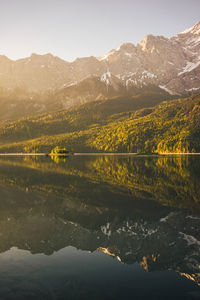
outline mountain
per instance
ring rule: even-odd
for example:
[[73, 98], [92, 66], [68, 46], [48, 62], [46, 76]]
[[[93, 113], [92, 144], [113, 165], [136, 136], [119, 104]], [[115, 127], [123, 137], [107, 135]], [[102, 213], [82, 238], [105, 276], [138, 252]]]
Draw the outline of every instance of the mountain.
[[[153, 106], [149, 106], [149, 93], [145, 98], [121, 99], [101, 100], [91, 103], [87, 103], [75, 108], [60, 112], [41, 115], [33, 118], [27, 118], [12, 122], [2, 122], [0, 128], [0, 152], [49, 152], [54, 147], [58, 145], [62, 147], [65, 146], [75, 152], [146, 152], [200, 152], [200, 96], [198, 95], [159, 103]], [[140, 104], [143, 108], [139, 107]]]
[[[40, 92], [36, 93], [32, 92], [28, 92], [24, 89], [16, 88], [14, 90], [0, 89], [0, 121], [5, 120], [12, 120], [43, 113], [61, 110], [89, 102], [101, 100], [114, 99], [119, 99], [117, 98], [133, 100], [133, 106], [135, 106], [135, 99], [141, 100], [142, 105], [138, 103], [140, 107], [146, 102], [145, 107], [147, 105], [152, 105], [164, 99], [170, 99], [174, 97], [162, 89], [152, 85], [145, 86], [142, 88], [133, 87], [128, 90], [124, 87], [118, 79], [112, 76], [110, 80], [113, 84], [108, 86], [105, 81], [100, 80], [98, 77], [90, 77], [70, 86], [52, 91]], [[147, 100], [147, 92], [149, 96], [149, 100]], [[126, 108], [126, 103], [124, 103], [124, 104]]]
[[[148, 35], [136, 46], [131, 43], [122, 44], [119, 49], [113, 49], [107, 54], [101, 57], [94, 57], [78, 58], [73, 62], [67, 62], [50, 54], [42, 55], [32, 54], [30, 57], [13, 61], [4, 56], [0, 56], [0, 87], [8, 89], [22, 88], [29, 92], [37, 92], [52, 91], [77, 84], [89, 77], [94, 77], [105, 83], [106, 87], [111, 87], [117, 91], [123, 86], [124, 89], [128, 90], [132, 87], [140, 88], [149, 84], [158, 86], [171, 94], [181, 94], [197, 92], [200, 88], [200, 21], [195, 26], [170, 38], [159, 36]], [[87, 95], [82, 98], [87, 102]]]
[[63, 85], [63, 81], [69, 80], [70, 68], [69, 66], [70, 64], [63, 60], [50, 54], [42, 55], [32, 54], [30, 57], [13, 61], [9, 59], [4, 56], [0, 56], [0, 74], [1, 72], [0, 86], [5, 88], [12, 89], [19, 88], [23, 89], [27, 91], [41, 91], [54, 89]]
[[[132, 87], [128, 92], [120, 83], [117, 90], [112, 87], [107, 87], [105, 83], [94, 77], [89, 78], [84, 80], [77, 84], [51, 92], [41, 93], [29, 93], [24, 90], [17, 88], [13, 90], [9, 91], [2, 89], [0, 91], [0, 121], [9, 120], [16, 120], [28, 116], [32, 116], [43, 113], [59, 111], [69, 109], [69, 108], [90, 102], [102, 100], [113, 100], [107, 102], [112, 104], [111, 111], [115, 109], [115, 104], [118, 108], [119, 102], [122, 110], [123, 111], [127, 109], [127, 100], [132, 108], [139, 107], [144, 107], [156, 104], [161, 101], [174, 98], [175, 97], [156, 86], [146, 86], [142, 88], [138, 88]], [[136, 99], [141, 102], [136, 104]]]

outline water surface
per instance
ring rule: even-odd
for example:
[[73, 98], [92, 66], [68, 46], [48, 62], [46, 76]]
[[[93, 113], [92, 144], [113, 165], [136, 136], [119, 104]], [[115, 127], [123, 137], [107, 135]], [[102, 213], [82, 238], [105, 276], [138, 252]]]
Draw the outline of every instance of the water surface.
[[72, 157], [62, 159], [58, 157], [52, 159], [45, 157], [0, 157], [0, 164], [0, 299], [200, 299], [200, 293], [200, 157], [179, 156], [175, 157]]

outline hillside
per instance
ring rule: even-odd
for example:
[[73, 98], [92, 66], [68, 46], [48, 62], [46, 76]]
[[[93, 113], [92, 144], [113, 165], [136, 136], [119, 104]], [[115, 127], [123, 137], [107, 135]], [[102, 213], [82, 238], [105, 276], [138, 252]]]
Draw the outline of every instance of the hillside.
[[115, 115], [128, 112], [155, 105], [166, 99], [170, 99], [170, 95], [155, 87], [147, 87], [144, 89], [135, 91], [135, 95], [133, 96], [128, 95], [119, 97], [113, 97], [109, 99], [94, 101], [65, 110], [58, 110], [55, 112], [51, 111], [47, 113], [40, 114], [35, 116], [22, 118], [16, 121], [7, 121], [0, 123], [0, 143], [16, 142], [22, 140], [39, 137], [45, 135], [49, 135], [70, 132], [86, 129], [93, 124], [100, 124], [101, 126], [120, 116], [115, 116]]
[[[131, 109], [129, 100], [123, 110], [118, 108], [123, 105], [119, 100], [119, 106], [114, 105], [115, 109], [109, 111], [111, 106], [109, 102], [104, 101], [96, 102], [95, 106], [87, 104], [72, 110], [61, 112], [54, 115], [42, 115], [34, 119], [26, 119], [10, 124], [2, 124], [0, 132], [1, 142], [0, 151], [3, 152], [42, 152], [40, 151], [48, 152], [57, 145], [62, 146], [67, 146], [71, 151], [118, 152], [200, 152], [200, 95], [169, 101], [165, 101], [153, 107], [146, 106], [142, 108], [135, 106], [135, 110]], [[30, 139], [30, 137], [38, 137], [34, 139]]]
[[[83, 104], [100, 100], [105, 100], [113, 98], [136, 99], [143, 101], [143, 99], [151, 105], [155, 104], [164, 99], [170, 99], [174, 97], [164, 90], [154, 85], [150, 85], [139, 88], [133, 87], [128, 90], [124, 88], [124, 86], [120, 84], [119, 80], [113, 82], [113, 86], [108, 85], [95, 77], [91, 78], [88, 78], [74, 85], [55, 90], [38, 93], [31, 93], [19, 88], [9, 90], [0, 88], [0, 121], [16, 120], [20, 118], [34, 116], [38, 114], [51, 113], [60, 110], [64, 110]], [[138, 107], [142, 107], [142, 105], [138, 104]], [[149, 100], [147, 99], [147, 95], [149, 96]]]

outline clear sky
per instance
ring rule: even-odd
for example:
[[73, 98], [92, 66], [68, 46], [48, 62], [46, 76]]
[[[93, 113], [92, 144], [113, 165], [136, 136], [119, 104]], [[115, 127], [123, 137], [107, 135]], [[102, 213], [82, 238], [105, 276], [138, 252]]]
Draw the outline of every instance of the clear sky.
[[49, 52], [66, 60], [71, 61], [77, 57], [90, 56], [90, 55], [99, 56], [103, 55], [112, 49], [117, 48], [124, 42], [131, 42], [136, 44], [142, 40], [147, 34], [162, 35], [169, 37], [192, 26], [200, 20], [200, 0], [95, 0], [0, 0], [0, 53], [7, 56], [12, 59], [26, 57], [33, 53], [43, 54]]

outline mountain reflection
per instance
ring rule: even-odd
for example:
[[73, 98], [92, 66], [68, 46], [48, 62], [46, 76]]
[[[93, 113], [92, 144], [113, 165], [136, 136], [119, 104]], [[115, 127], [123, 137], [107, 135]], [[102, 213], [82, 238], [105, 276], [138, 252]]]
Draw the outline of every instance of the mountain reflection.
[[0, 239], [0, 253], [4, 252], [14, 246], [35, 253], [42, 253], [49, 255], [67, 246], [72, 246], [82, 250], [93, 251], [98, 250], [116, 258], [123, 263], [130, 264], [137, 262], [147, 271], [172, 269], [200, 284], [200, 231], [200, 158], [196, 157], [158, 158], [145, 158], [107, 157], [100, 156], [96, 157], [73, 157], [52, 161], [48, 158], [0, 158], [0, 226], [1, 230]]

